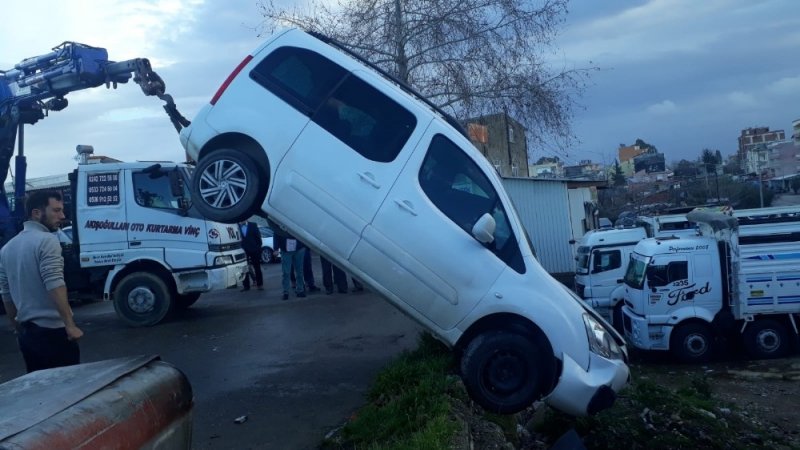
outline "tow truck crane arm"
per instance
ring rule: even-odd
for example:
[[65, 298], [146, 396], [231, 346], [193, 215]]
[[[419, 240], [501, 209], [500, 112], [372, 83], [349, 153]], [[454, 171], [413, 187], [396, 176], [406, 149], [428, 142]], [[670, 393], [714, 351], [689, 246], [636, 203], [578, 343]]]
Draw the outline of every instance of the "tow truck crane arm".
[[[165, 85], [161, 77], [152, 70], [149, 60], [145, 58], [138, 58], [117, 62], [109, 60], [106, 49], [73, 42], [65, 42], [53, 48], [50, 53], [24, 59], [9, 70], [0, 70], [0, 195], [0, 246], [16, 234], [24, 214], [23, 204], [25, 191], [26, 163], [24, 152], [24, 125], [32, 125], [47, 116], [49, 112], [61, 111], [69, 105], [65, 95], [72, 92], [102, 86], [114, 88], [131, 80], [138, 85], [146, 96], [155, 96], [166, 102], [163, 106], [170, 120], [177, 131], [189, 125], [189, 121], [179, 113], [172, 97], [165, 92]], [[15, 159], [14, 206], [12, 210], [4, 186], [16, 142], [18, 151]]]

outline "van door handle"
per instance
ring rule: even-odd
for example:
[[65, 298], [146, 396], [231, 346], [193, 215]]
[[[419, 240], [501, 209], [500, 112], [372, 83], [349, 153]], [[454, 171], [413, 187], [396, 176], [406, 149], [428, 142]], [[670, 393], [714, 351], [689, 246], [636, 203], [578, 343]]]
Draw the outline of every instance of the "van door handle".
[[133, 247], [136, 246], [140, 246], [141, 244], [141, 242], [139, 241], [130, 241], [129, 244], [129, 246]]
[[411, 202], [407, 200], [403, 200], [403, 201], [395, 199], [394, 202], [402, 209], [414, 216], [418, 215], [415, 210], [412, 203]]
[[381, 185], [375, 181], [375, 178], [373, 174], [369, 172], [360, 172], [362, 173], [358, 173], [358, 175], [361, 179], [363, 181], [375, 188], [380, 190]]

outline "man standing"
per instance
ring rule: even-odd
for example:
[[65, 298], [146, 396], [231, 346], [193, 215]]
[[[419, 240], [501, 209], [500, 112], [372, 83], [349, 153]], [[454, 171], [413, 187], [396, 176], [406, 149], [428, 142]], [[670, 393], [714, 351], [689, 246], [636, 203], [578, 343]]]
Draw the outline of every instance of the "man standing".
[[80, 364], [80, 353], [77, 341], [84, 334], [75, 324], [72, 311], [68, 301], [64, 275], [64, 263], [58, 238], [52, 232], [57, 230], [64, 217], [62, 197], [58, 192], [41, 191], [29, 195], [25, 205], [28, 220], [24, 224], [24, 230], [9, 241], [0, 251], [0, 292], [9, 318], [17, 333], [18, 344], [26, 364], [27, 372], [76, 364]]
[[294, 273], [296, 281], [295, 288], [296, 296], [301, 298], [306, 296], [303, 272], [303, 260], [305, 256], [306, 249], [302, 242], [287, 233], [280, 233], [276, 232], [274, 239], [275, 247], [281, 251], [282, 274], [283, 300], [289, 300], [290, 280], [292, 271]]
[[242, 240], [242, 247], [246, 254], [249, 266], [249, 269], [244, 278], [242, 292], [250, 291], [250, 272], [254, 273], [255, 282], [257, 290], [263, 290], [263, 274], [261, 268], [261, 257], [262, 241], [260, 232], [256, 223], [243, 221], [239, 223]]

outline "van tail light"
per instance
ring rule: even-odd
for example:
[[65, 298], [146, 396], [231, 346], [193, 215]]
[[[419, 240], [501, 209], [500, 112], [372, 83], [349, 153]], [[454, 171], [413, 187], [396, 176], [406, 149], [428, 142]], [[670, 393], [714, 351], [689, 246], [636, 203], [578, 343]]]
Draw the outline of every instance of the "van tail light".
[[211, 105], [215, 105], [218, 100], [230, 84], [244, 67], [253, 59], [253, 55], [247, 55], [239, 64], [230, 74], [225, 80], [210, 101]]

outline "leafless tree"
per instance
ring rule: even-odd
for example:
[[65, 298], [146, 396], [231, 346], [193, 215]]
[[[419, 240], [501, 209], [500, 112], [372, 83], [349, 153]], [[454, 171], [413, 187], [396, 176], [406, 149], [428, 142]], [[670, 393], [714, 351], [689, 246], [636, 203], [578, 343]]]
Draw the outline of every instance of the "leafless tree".
[[583, 91], [593, 67], [553, 69], [546, 55], [555, 53], [554, 38], [567, 13], [567, 0], [340, 0], [336, 3], [329, 0], [312, 0], [304, 7], [283, 7], [270, 0], [264, 0], [259, 7], [264, 18], [263, 31], [270, 33], [278, 27], [294, 26], [330, 36], [411, 86], [460, 120], [485, 114], [506, 112], [525, 126], [532, 145], [539, 143], [565, 148], [575, 140], [570, 123], [577, 98]]

